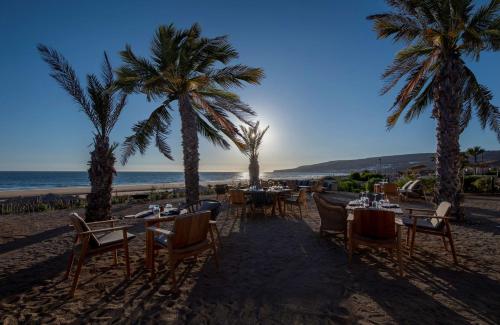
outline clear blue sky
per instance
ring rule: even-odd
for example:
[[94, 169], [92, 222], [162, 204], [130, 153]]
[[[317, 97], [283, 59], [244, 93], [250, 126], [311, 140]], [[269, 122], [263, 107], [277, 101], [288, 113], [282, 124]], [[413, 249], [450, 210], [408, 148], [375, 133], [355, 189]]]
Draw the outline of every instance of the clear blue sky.
[[[270, 125], [269, 136], [265, 141], [261, 159], [262, 170], [266, 171], [309, 163], [383, 155], [435, 151], [435, 123], [427, 114], [411, 124], [402, 123], [388, 133], [385, 128], [385, 119], [395, 93], [380, 97], [381, 74], [399, 47], [388, 40], [377, 40], [365, 16], [386, 9], [383, 1], [170, 1], [45, 1], [0, 1], [0, 42], [1, 46], [0, 77], [0, 170], [85, 170], [92, 137], [90, 124], [68, 96], [48, 75], [49, 69], [36, 52], [36, 45], [40, 42], [57, 49], [65, 55], [82, 78], [85, 73], [99, 71], [104, 49], [108, 52], [116, 68], [120, 63], [118, 52], [128, 43], [138, 52], [147, 55], [150, 41], [157, 25], [173, 23], [179, 27], [187, 27], [196, 22], [200, 23], [206, 36], [229, 35], [232, 43], [240, 52], [240, 62], [264, 68], [267, 76], [261, 86], [245, 88], [239, 92], [244, 100], [256, 110], [262, 123]], [[177, 118], [169, 139], [176, 161], [167, 161], [153, 147], [143, 156], [135, 156], [122, 170], [182, 171], [179, 122]], [[247, 160], [236, 150], [226, 151], [213, 147], [202, 139], [200, 168], [205, 171], [243, 171], [247, 169]], [[132, 97], [112, 135], [113, 140], [121, 142], [135, 122], [146, 117], [154, 105], [138, 95]], [[471, 64], [480, 81], [490, 87], [495, 96], [494, 103], [500, 105], [499, 54], [484, 54], [479, 64]], [[490, 130], [482, 131], [475, 119], [461, 137], [462, 149], [477, 144], [489, 149], [500, 149], [495, 136]]]

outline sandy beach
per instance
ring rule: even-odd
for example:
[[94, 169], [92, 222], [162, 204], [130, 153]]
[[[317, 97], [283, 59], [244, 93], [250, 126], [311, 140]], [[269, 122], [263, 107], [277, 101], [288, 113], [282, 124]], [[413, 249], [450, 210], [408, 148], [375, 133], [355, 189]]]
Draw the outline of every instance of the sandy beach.
[[[394, 323], [421, 324], [443, 323], [464, 324], [499, 324], [500, 318], [500, 197], [467, 196], [465, 203], [468, 222], [452, 225], [460, 266], [455, 266], [449, 253], [444, 250], [440, 239], [423, 235], [418, 237], [416, 255], [412, 260], [405, 254], [405, 277], [398, 277], [393, 257], [385, 253], [363, 250], [355, 255], [352, 267], [347, 266], [347, 255], [342, 245], [333, 238], [318, 236], [319, 217], [312, 201], [307, 216], [301, 220], [292, 215], [271, 218], [262, 216], [239, 218], [222, 214], [218, 221], [222, 236], [223, 247], [220, 253], [221, 267], [217, 272], [213, 261], [206, 255], [179, 267], [177, 274], [181, 281], [180, 292], [174, 294], [170, 285], [165, 252], [159, 255], [160, 266], [157, 278], [151, 281], [144, 267], [144, 228], [142, 220], [127, 220], [132, 226], [131, 232], [139, 236], [130, 243], [132, 278], [125, 282], [122, 258], [117, 266], [113, 266], [111, 253], [89, 260], [83, 269], [79, 287], [73, 300], [67, 297], [71, 281], [62, 281], [73, 236], [68, 224], [68, 210], [63, 210], [25, 215], [8, 215], [0, 217], [0, 312], [5, 324], [26, 323], [192, 323], [263, 324]], [[144, 205], [114, 205], [113, 215], [121, 216], [144, 210]], [[350, 197], [335, 195], [336, 200]]]

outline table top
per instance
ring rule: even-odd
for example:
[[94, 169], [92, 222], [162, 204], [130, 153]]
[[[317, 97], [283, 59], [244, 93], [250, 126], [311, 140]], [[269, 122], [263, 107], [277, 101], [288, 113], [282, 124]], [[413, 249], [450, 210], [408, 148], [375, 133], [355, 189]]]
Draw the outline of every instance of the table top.
[[354, 220], [354, 215], [353, 211], [360, 208], [377, 209], [388, 211], [392, 211], [395, 213], [396, 217], [395, 219], [396, 225], [400, 226], [403, 225], [402, 219], [401, 218], [404, 212], [402, 208], [399, 205], [395, 204], [390, 204], [391, 207], [383, 208], [378, 208], [367, 206], [359, 205], [359, 201], [357, 200], [352, 200], [354, 201], [350, 201], [346, 207], [348, 211], [348, 216], [347, 220], [350, 221]]
[[261, 192], [274, 193], [283, 193], [292, 191], [292, 190], [288, 188], [285, 188], [281, 189], [253, 189], [255, 190], [247, 189], [246, 189], [241, 190], [247, 193], [257, 193]]

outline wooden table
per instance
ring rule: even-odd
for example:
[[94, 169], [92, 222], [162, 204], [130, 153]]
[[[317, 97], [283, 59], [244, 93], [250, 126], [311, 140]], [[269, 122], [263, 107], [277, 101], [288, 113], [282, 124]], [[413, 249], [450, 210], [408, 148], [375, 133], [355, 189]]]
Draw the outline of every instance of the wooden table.
[[401, 218], [404, 213], [404, 212], [400, 206], [388, 208], [377, 208], [369, 206], [366, 207], [361, 205], [355, 205], [356, 199], [355, 201], [351, 201], [347, 204], [346, 209], [348, 212], [348, 219], [347, 217], [348, 222], [354, 220], [354, 215], [353, 211], [356, 209], [361, 208], [373, 209], [377, 209], [394, 212], [396, 216], [395, 221], [397, 226], [401, 226], [403, 225], [402, 218]]
[[273, 216], [275, 216], [276, 206], [278, 206], [278, 209], [281, 217], [282, 216], [284, 215], [283, 210], [280, 203], [282, 195], [285, 194], [292, 192], [292, 190], [287, 188], [282, 188], [284, 189], [279, 189], [257, 190], [253, 190], [247, 189], [243, 190], [247, 195], [251, 195], [252, 192], [264, 192], [271, 195], [273, 199], [273, 204], [271, 214]]

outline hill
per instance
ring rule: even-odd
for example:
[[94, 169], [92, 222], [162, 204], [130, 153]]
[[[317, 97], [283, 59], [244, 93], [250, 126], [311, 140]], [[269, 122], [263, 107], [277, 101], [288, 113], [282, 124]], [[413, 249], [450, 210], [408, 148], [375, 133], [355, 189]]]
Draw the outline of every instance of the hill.
[[[425, 165], [427, 169], [434, 169], [434, 163], [432, 159], [434, 153], [417, 153], [415, 154], [410, 154], [387, 156], [373, 157], [349, 160], [338, 160], [309, 165], [305, 165], [290, 169], [275, 170], [274, 172], [293, 172], [316, 173], [346, 173], [356, 171], [368, 170], [383, 171], [386, 173], [393, 173], [399, 171], [403, 171], [410, 167], [420, 165]], [[482, 158], [485, 162], [490, 160], [494, 166], [500, 166], [500, 150], [494, 151], [486, 151]]]

